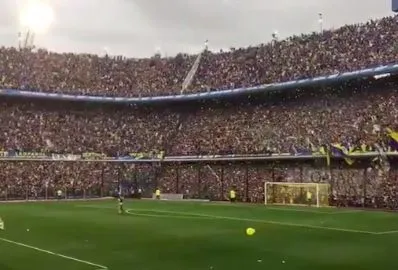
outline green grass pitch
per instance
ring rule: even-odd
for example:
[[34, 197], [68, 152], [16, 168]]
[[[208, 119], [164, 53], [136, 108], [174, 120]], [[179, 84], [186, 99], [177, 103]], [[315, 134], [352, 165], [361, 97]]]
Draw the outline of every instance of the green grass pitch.
[[[21, 203], [0, 204], [0, 215], [6, 223], [6, 231], [0, 231], [0, 270], [45, 270], [49, 269], [66, 270], [194, 270], [223, 269], [227, 270], [286, 269], [298, 270], [303, 269], [341, 270], [346, 269], [394, 269], [398, 263], [398, 214], [394, 213], [360, 211], [356, 210], [324, 208], [319, 209], [313, 208], [266, 207], [262, 205], [256, 205], [150, 201], [127, 201], [124, 206], [129, 211], [124, 215], [117, 215], [117, 202], [113, 200], [105, 201], [71, 202]], [[256, 234], [252, 237], [247, 237], [244, 230], [248, 227], [256, 228]]]

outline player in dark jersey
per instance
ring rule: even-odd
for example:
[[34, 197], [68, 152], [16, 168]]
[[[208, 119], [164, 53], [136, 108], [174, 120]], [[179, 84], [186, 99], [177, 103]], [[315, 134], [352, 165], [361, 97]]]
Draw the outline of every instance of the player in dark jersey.
[[124, 212], [123, 204], [124, 198], [121, 196], [119, 196], [118, 201], [118, 212], [119, 214], [123, 214]]

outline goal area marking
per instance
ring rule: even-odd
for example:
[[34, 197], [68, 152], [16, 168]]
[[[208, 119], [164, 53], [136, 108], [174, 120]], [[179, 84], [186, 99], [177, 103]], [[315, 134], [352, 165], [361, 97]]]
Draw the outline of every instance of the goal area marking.
[[95, 267], [96, 267], [96, 270], [106, 270], [109, 268], [107, 267], [102, 265], [87, 261], [68, 256], [58, 253], [36, 247], [22, 243], [14, 241], [4, 238], [0, 238], [0, 241], [6, 242], [12, 244], [41, 252], [44, 253], [63, 258], [69, 260], [88, 265]]

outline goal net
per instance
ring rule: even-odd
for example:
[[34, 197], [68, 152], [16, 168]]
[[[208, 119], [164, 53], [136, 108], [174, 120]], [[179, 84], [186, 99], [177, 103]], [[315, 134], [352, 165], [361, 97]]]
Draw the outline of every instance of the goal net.
[[329, 206], [329, 197], [330, 185], [322, 183], [299, 183], [277, 182], [266, 182], [264, 188], [265, 194], [265, 204], [293, 205], [310, 205], [314, 206], [319, 207]]

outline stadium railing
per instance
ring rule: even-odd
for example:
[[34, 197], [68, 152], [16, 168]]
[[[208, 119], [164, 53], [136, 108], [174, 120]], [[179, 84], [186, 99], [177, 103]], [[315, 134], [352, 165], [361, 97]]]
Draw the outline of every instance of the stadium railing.
[[388, 157], [398, 157], [398, 152], [396, 151], [382, 153], [375, 151], [366, 152], [338, 153], [333, 152], [325, 153], [316, 152], [308, 154], [275, 153], [273, 154], [251, 154], [241, 155], [237, 154], [227, 155], [211, 155], [189, 156], [164, 156], [164, 153], [158, 154], [151, 156], [143, 154], [138, 155], [110, 157], [103, 154], [96, 153], [68, 154], [47, 153], [27, 152], [5, 151], [0, 151], [0, 161], [76, 161], [87, 161], [110, 162], [133, 162], [137, 163], [154, 162], [192, 162], [225, 161], [255, 161], [268, 160], [272, 161], [283, 160], [317, 160], [322, 159], [327, 160], [328, 158], [335, 159], [344, 159], [348, 158], [357, 159], [363, 159], [376, 158], [382, 155]]
[[251, 87], [226, 90], [213, 91], [190, 94], [171, 95], [165, 96], [128, 98], [120, 97], [108, 97], [94, 96], [76, 95], [52, 93], [46, 93], [29, 91], [25, 91], [14, 89], [0, 89], [0, 96], [18, 97], [44, 99], [72, 101], [79, 101], [101, 103], [126, 103], [143, 104], [165, 102], [179, 102], [201, 100], [219, 98], [230, 98], [236, 96], [246, 96], [252, 94], [270, 91], [275, 91], [322, 85], [329, 85], [335, 83], [364, 78], [372, 77], [376, 79], [390, 76], [398, 73], [398, 64], [392, 64], [350, 72], [338, 73], [319, 77], [288, 81], [289, 82], [274, 83]]

